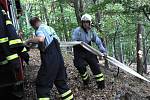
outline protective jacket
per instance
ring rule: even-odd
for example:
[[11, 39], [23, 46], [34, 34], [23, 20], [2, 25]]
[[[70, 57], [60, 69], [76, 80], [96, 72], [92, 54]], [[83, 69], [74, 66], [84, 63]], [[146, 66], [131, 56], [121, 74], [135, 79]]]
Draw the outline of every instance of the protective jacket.
[[23, 46], [24, 47], [22, 42], [17, 35], [16, 31], [10, 19], [9, 19], [7, 14], [3, 11], [2, 10], [1, 6], [0, 9], [0, 28], [1, 26], [0, 31], [0, 87], [11, 85], [18, 81], [18, 79], [19, 77], [22, 81], [22, 78], [21, 78], [16, 75], [20, 74], [20, 69], [19, 69], [21, 66], [18, 54], [19, 53], [23, 50]]

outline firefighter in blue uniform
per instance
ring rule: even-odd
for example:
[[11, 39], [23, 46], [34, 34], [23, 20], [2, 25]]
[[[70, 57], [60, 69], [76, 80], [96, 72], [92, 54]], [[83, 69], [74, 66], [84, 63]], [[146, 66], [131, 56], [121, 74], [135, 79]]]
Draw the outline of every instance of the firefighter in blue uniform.
[[[74, 64], [77, 69], [79, 72], [82, 78], [84, 86], [87, 87], [89, 82], [89, 76], [87, 72], [87, 71], [86, 67], [88, 63], [90, 67], [92, 72], [95, 77], [97, 85], [99, 89], [103, 89], [105, 88], [104, 77], [103, 73], [100, 71], [100, 67], [98, 63], [99, 63], [96, 55], [92, 54], [92, 53], [85, 49], [80, 45], [77, 45], [73, 47], [74, 55]], [[100, 51], [106, 55], [106, 49], [104, 48], [100, 39], [97, 35], [95, 31], [91, 28], [91, 23], [92, 17], [88, 14], [84, 14], [81, 18], [81, 27], [78, 27], [73, 31], [72, 36], [72, 40], [75, 41], [82, 41], [90, 45], [91, 45], [91, 42], [95, 42], [97, 45]]]
[[[2, 98], [6, 100], [21, 100], [22, 96], [23, 98], [23, 95], [22, 91], [18, 88], [21, 87], [15, 83], [17, 83], [23, 81], [23, 76], [21, 72], [20, 74], [20, 68], [21, 66], [18, 54], [19, 53], [23, 50], [23, 46], [24, 47], [22, 42], [19, 38], [16, 33], [16, 31], [13, 25], [12, 24], [11, 20], [9, 19], [7, 15], [3, 9], [1, 5], [0, 6], [0, 27], [1, 25], [0, 32], [0, 98]], [[20, 75], [22, 76], [17, 76]]]
[[32, 39], [29, 39], [27, 43], [34, 42], [34, 43], [38, 43], [39, 45], [40, 52], [41, 56], [41, 66], [38, 72], [37, 78], [36, 89], [38, 100], [50, 100], [50, 89], [52, 89], [54, 83], [58, 91], [61, 95], [61, 98], [64, 100], [73, 100], [73, 95], [66, 82], [66, 70], [64, 66], [64, 62], [61, 53], [58, 40], [60, 40], [59, 39], [56, 34], [53, 28], [50, 27], [41, 23], [40, 19], [38, 17], [34, 17], [30, 19], [30, 23], [33, 28], [34, 28], [36, 32], [35, 33], [36, 37]]

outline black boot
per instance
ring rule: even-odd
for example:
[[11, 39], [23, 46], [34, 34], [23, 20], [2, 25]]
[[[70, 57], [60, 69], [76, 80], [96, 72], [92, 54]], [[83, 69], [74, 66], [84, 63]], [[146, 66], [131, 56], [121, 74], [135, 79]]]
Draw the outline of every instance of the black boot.
[[88, 85], [90, 80], [89, 75], [88, 77], [85, 81], [84, 79], [83, 82], [84, 88], [88, 88], [90, 86]]
[[98, 89], [102, 89], [101, 90], [105, 88], [105, 81], [103, 79], [102, 81], [98, 81], [97, 84]]

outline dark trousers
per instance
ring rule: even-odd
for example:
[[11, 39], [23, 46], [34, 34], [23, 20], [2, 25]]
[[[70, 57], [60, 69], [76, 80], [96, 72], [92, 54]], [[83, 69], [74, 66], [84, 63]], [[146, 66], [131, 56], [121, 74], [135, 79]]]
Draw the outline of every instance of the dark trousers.
[[[6, 100], [21, 100], [23, 97], [24, 93], [24, 89], [23, 82], [21, 82], [21, 80], [16, 79], [21, 76], [16, 76], [20, 74], [17, 74], [17, 71], [20, 71], [18, 70], [14, 67], [19, 66], [16, 62], [15, 64], [10, 63], [12, 64], [8, 64], [1, 66], [0, 67], [0, 96], [1, 100], [2, 98]], [[20, 82], [20, 84], [15, 84], [18, 82]], [[17, 67], [18, 68], [20, 67]]]
[[81, 75], [84, 74], [85, 74], [86, 70], [86, 66], [89, 65], [91, 70], [94, 75], [97, 75], [101, 73], [100, 68], [98, 63], [99, 63], [96, 55], [93, 54], [85, 49], [79, 45], [73, 47], [74, 53], [74, 64], [77, 69]]
[[41, 52], [41, 66], [38, 73], [37, 77], [37, 81], [36, 86], [37, 96], [38, 98], [45, 97], [49, 97], [50, 95], [50, 89], [52, 89], [54, 83], [59, 93], [62, 94], [69, 90], [69, 89], [66, 83], [66, 70], [64, 66], [64, 61], [62, 56], [61, 53], [58, 41], [55, 38], [49, 46], [48, 46], [44, 52]]
[[0, 97], [2, 100], [2, 98], [6, 100], [22, 100], [23, 96], [23, 84], [19, 84], [21, 85], [15, 85], [3, 87], [0, 87]]

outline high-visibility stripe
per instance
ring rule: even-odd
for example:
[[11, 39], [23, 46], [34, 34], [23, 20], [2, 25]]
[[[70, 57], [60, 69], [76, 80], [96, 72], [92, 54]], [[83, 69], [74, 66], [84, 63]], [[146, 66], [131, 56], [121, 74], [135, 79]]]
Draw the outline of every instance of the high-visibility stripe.
[[40, 98], [37, 100], [50, 100], [50, 98]]
[[99, 77], [103, 76], [102, 72], [101, 74], [95, 75], [95, 77]]
[[86, 71], [82, 76], [81, 74], [82, 79], [85, 80], [88, 78], [88, 75]]
[[9, 41], [9, 45], [14, 45], [15, 44], [22, 43], [21, 39], [14, 39], [16, 40], [11, 40]]
[[6, 38], [0, 38], [0, 43], [8, 42], [8, 37]]
[[73, 100], [73, 93], [72, 95], [65, 99], [63, 100]]
[[96, 81], [100, 81], [104, 80], [104, 76], [101, 72], [101, 74], [95, 75]]
[[83, 79], [84, 80], [85, 80], [89, 77], [87, 73], [86, 77], [82, 77]]
[[8, 63], [8, 60], [3, 60], [5, 61], [1, 61], [0, 64], [0, 65], [4, 65]]
[[87, 72], [86, 72], [81, 76], [85, 77], [87, 74]]
[[71, 90], [68, 90], [68, 91], [62, 94], [61, 96], [64, 97], [70, 94], [71, 92]]
[[16, 54], [14, 54], [6, 57], [8, 61], [18, 58], [18, 55]]
[[103, 81], [104, 79], [104, 77], [101, 78], [96, 80], [97, 81]]
[[24, 47], [22, 51], [20, 52], [26, 52], [28, 50]]
[[12, 21], [8, 20], [6, 20], [6, 25], [12, 24]]

